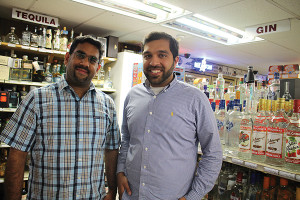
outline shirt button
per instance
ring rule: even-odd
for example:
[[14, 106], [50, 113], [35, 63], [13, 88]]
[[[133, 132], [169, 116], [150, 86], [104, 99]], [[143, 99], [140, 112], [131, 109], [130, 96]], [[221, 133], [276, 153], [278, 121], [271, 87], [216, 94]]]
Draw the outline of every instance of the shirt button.
[[148, 130], [148, 133], [150, 133], [150, 130]]
[[152, 112], [149, 112], [150, 115], [152, 115]]
[[145, 186], [145, 183], [142, 183], [142, 186]]
[[146, 146], [145, 151], [148, 151], [148, 148]]
[[153, 96], [154, 99], [156, 99], [156, 96]]
[[146, 166], [144, 166], [144, 169], [146, 169]]

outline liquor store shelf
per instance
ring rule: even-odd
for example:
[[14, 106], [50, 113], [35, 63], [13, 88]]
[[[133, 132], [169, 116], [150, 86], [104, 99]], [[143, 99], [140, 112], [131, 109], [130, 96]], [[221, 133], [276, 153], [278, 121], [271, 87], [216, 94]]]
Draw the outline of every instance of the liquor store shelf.
[[[27, 172], [26, 170], [24, 173], [24, 179], [22, 180], [28, 180], [29, 174], [28, 170]], [[0, 183], [4, 183], [4, 178], [0, 178]]]
[[[0, 47], [5, 49], [22, 51], [23, 52], [25, 53], [26, 52], [39, 54], [44, 55], [50, 55], [61, 58], [64, 58], [64, 56], [66, 53], [66, 52], [54, 50], [49, 49], [32, 47], [16, 44], [12, 44], [4, 42], [0, 42]], [[103, 57], [102, 60], [104, 61], [104, 65], [105, 64], [116, 61], [117, 59], [118, 58]]]
[[287, 178], [287, 179], [295, 181], [300, 182], [300, 173], [298, 173], [285, 169], [281, 167], [277, 167], [273, 166], [263, 163], [261, 163], [249, 160], [244, 160], [240, 158], [227, 155], [223, 155], [223, 161], [231, 163], [242, 166], [248, 168], [263, 172], [268, 174], [272, 174], [280, 177]]
[[[47, 82], [33, 82], [25, 81], [9, 80], [2, 80], [4, 79], [0, 80], [0, 84], [1, 83], [9, 84], [22, 85], [37, 86], [40, 87], [45, 86], [50, 84]], [[106, 93], [112, 93], [116, 92], [116, 90], [111, 88], [101, 88], [95, 87]], [[0, 111], [4, 112], [1, 109], [0, 110]]]

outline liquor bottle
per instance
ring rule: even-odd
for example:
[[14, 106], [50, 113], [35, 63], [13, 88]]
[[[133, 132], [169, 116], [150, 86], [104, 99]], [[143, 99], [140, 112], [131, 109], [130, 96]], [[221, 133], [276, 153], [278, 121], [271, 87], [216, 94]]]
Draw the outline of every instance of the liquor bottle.
[[27, 194], [26, 181], [23, 181], [22, 195], [22, 198], [20, 199], [25, 200], [27, 199]]
[[112, 89], [113, 88], [113, 84], [111, 78], [111, 67], [108, 67], [108, 76], [104, 83], [104, 88]]
[[51, 71], [50, 73], [51, 63], [46, 63], [46, 69], [44, 74], [44, 78], [46, 82], [51, 83], [52, 83], [52, 76], [53, 78]]
[[209, 93], [207, 89], [207, 85], [202, 86], [204, 87], [204, 93], [207, 97], [209, 100]]
[[219, 109], [216, 113], [216, 119], [219, 132], [221, 144], [223, 145], [225, 144], [224, 135], [224, 127], [226, 126], [225, 123], [226, 123], [225, 118], [226, 114], [225, 107], [225, 100], [221, 100], [219, 104]]
[[23, 81], [32, 81], [32, 69], [33, 71], [32, 61], [30, 60], [28, 60], [28, 56], [27, 55], [23, 55], [22, 60], [21, 68], [20, 79]]
[[7, 160], [7, 149], [3, 148], [1, 149], [0, 150], [0, 177], [4, 177], [5, 173], [6, 166]]
[[300, 186], [297, 186], [296, 189], [296, 200], [300, 200]]
[[[229, 101], [230, 100], [234, 100], [236, 95], [235, 90], [234, 92], [235, 88], [231, 82], [228, 88]], [[240, 100], [240, 102], [244, 102], [242, 101]]]
[[240, 99], [240, 102], [244, 102], [245, 98], [245, 91], [244, 78], [240, 78], [239, 85], [236, 91], [236, 94], [235, 99]]
[[31, 45], [30, 44], [31, 32], [30, 33], [29, 28], [27, 24], [26, 27], [24, 31], [22, 33], [22, 37], [21, 41], [22, 45], [27, 46]]
[[243, 159], [251, 159], [251, 143], [253, 127], [253, 123], [252, 118], [249, 112], [248, 113], [248, 109], [247, 104], [244, 109], [244, 112], [242, 112], [242, 118], [240, 126], [239, 143], [239, 148], [238, 157], [242, 158]]
[[59, 50], [62, 51], [67, 51], [68, 39], [68, 30], [67, 32], [66, 27], [64, 27], [62, 31], [61, 29], [60, 45], [60, 46]]
[[267, 129], [268, 125], [268, 120], [266, 119], [265, 108], [265, 102], [267, 102], [263, 99], [260, 99], [259, 106], [259, 110], [258, 115], [254, 117], [253, 122], [253, 129], [251, 145], [252, 152], [251, 159], [260, 162], [264, 162], [265, 158], [266, 142]]
[[289, 88], [290, 82], [286, 81], [288, 82], [285, 82], [285, 91], [282, 97], [283, 99], [284, 97], [285, 101], [288, 101], [292, 99], [292, 97], [289, 91]]
[[219, 199], [226, 199], [225, 194], [225, 193], [227, 189], [228, 181], [228, 179], [230, 172], [229, 166], [230, 167], [229, 163], [225, 163], [224, 161], [223, 166], [224, 164], [224, 170], [222, 171], [221, 172], [218, 178], [219, 179], [218, 182], [218, 193]]
[[291, 191], [291, 190], [288, 186], [288, 180], [284, 178], [280, 178], [280, 185], [278, 189], [277, 196], [277, 200], [291, 200], [295, 199], [293, 191]]
[[53, 73], [52, 71], [53, 78], [53, 82], [57, 83], [60, 82], [60, 81], [62, 77], [60, 73], [60, 69], [61, 65], [59, 64], [57, 64], [53, 66]]
[[270, 183], [270, 177], [266, 176], [264, 176], [263, 187], [263, 189], [260, 195], [260, 198], [258, 199], [263, 200], [270, 200], [270, 193], [269, 189]]
[[8, 33], [5, 37], [5, 42], [13, 44], [19, 44], [19, 40], [16, 34], [15, 33], [15, 27], [11, 27], [11, 29], [10, 33]]
[[258, 191], [256, 185], [256, 173], [257, 172], [253, 171], [251, 173], [250, 181], [250, 185], [248, 190], [245, 196], [245, 199], [248, 200], [256, 200], [256, 196]]
[[61, 30], [58, 29], [54, 30], [53, 40], [52, 41], [52, 45], [54, 50], [59, 50], [60, 46], [60, 31]]
[[266, 83], [266, 81], [262, 81], [262, 83], [261, 87], [258, 91], [258, 95], [259, 99], [267, 99], [268, 93], [268, 89]]
[[255, 80], [254, 76], [253, 67], [252, 66], [248, 66], [248, 71], [246, 80], [246, 84], [245, 97], [247, 102], [248, 110], [252, 117], [256, 116], [257, 112], [257, 104], [258, 104], [255, 92]]
[[13, 86], [12, 90], [9, 91], [9, 107], [12, 108], [17, 108], [17, 107], [19, 103], [19, 94], [16, 90], [16, 86]]
[[46, 31], [46, 42], [45, 47], [48, 49], [52, 49], [52, 30], [49, 26]]
[[34, 57], [34, 61], [32, 63], [33, 66], [32, 79], [33, 82], [42, 82], [43, 80], [43, 62], [39, 61], [38, 62], [38, 57]]
[[223, 77], [223, 75], [224, 74], [220, 73], [219, 72], [218, 77], [216, 80], [216, 89], [218, 90], [217, 92], [218, 97], [219, 95], [219, 99], [224, 99], [224, 91], [225, 81]]
[[38, 46], [39, 48], [43, 48], [44, 39], [43, 36], [43, 27], [40, 27], [38, 31]]
[[18, 93], [20, 93], [19, 97], [20, 95], [20, 102], [24, 100], [24, 99], [28, 93], [26, 90], [25, 84], [24, 86], [23, 84], [21, 91]]
[[34, 47], [38, 47], [39, 43], [39, 38], [37, 30], [37, 27], [35, 27], [34, 31], [31, 35], [30, 44], [30, 46]]
[[273, 78], [272, 82], [269, 87], [268, 98], [269, 99], [274, 100], [278, 100], [280, 97], [280, 83], [279, 74], [280, 73], [276, 72], [274, 74], [274, 80]]
[[243, 189], [242, 180], [243, 174], [240, 170], [237, 174], [236, 180], [236, 184], [232, 187], [231, 191], [230, 200], [242, 200], [243, 198]]
[[225, 150], [227, 150], [230, 155], [237, 156], [238, 154], [240, 127], [241, 122], [242, 118], [242, 114], [240, 111], [240, 103], [238, 99], [235, 99], [234, 104], [234, 110], [230, 113], [228, 117], [228, 121], [226, 123], [226, 129], [228, 137], [226, 138], [225, 139]]
[[69, 51], [74, 39], [74, 30], [72, 29], [71, 31], [70, 38], [68, 42], [67, 51]]
[[265, 160], [267, 164], [278, 166], [283, 166], [285, 162], [284, 153], [283, 149], [285, 148], [285, 142], [284, 133], [286, 128], [288, 124], [288, 119], [285, 113], [284, 106], [285, 101], [282, 97], [275, 103], [279, 104], [277, 110], [270, 121], [267, 131], [266, 150], [266, 160]]
[[294, 172], [300, 172], [300, 100], [298, 99], [294, 101], [294, 113], [290, 119], [290, 121], [286, 129], [285, 134], [286, 141], [285, 150], [285, 168], [286, 168]]
[[271, 175], [270, 178], [270, 185], [269, 190], [270, 196], [270, 200], [276, 200], [277, 198], [276, 194], [277, 192], [277, 185], [276, 181], [277, 177], [275, 175]]

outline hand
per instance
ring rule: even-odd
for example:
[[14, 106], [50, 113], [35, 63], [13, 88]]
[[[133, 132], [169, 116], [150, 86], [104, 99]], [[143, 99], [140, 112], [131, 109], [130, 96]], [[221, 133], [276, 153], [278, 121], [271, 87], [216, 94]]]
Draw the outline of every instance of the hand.
[[128, 179], [127, 178], [123, 172], [121, 172], [117, 174], [118, 191], [119, 195], [119, 200], [123, 199], [122, 198], [122, 196], [124, 192], [125, 189], [127, 193], [129, 195], [131, 195], [131, 191], [128, 183]]
[[178, 200], [186, 200], [186, 198], [184, 197], [182, 197]]

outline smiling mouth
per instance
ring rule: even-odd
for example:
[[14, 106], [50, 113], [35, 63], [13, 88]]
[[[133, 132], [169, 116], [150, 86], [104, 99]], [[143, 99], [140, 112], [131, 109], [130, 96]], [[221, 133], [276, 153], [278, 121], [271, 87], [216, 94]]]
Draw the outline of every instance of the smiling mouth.
[[81, 74], [86, 74], [84, 75], [88, 74], [88, 70], [86, 70], [82, 68], [77, 68], [76, 70]]
[[157, 75], [161, 73], [161, 70], [157, 69], [151, 69], [153, 70], [148, 70], [150, 71], [152, 75]]

